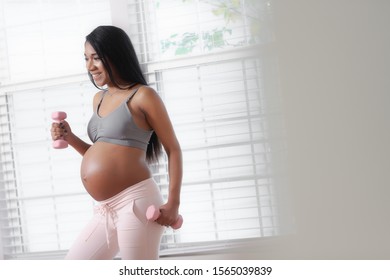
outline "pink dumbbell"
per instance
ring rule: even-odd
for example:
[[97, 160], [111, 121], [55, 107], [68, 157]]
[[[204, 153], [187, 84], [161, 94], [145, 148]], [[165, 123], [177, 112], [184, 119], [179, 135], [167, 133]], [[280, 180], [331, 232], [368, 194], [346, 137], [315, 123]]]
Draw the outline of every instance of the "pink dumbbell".
[[[154, 221], [158, 219], [161, 213], [160, 214], [159, 208], [153, 205], [152, 204], [151, 206], [149, 206], [146, 212], [146, 216], [149, 221]], [[174, 229], [178, 229], [182, 226], [183, 222], [183, 217], [180, 215], [179, 214], [177, 221], [176, 219], [175, 223], [170, 226]]]
[[[65, 112], [57, 111], [58, 112], [53, 112], [51, 116], [54, 121], [58, 123], [59, 123], [63, 120], [66, 119], [67, 115]], [[53, 148], [57, 149], [61, 149], [69, 147], [68, 146], [68, 142], [63, 139], [58, 139], [54, 141], [53, 142]]]

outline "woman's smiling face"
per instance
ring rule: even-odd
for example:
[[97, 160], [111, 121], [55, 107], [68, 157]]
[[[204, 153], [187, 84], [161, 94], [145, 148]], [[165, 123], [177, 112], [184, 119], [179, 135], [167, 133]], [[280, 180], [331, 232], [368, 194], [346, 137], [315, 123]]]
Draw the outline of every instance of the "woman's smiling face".
[[86, 63], [86, 67], [88, 71], [92, 76], [93, 79], [97, 86], [101, 87], [105, 85], [109, 85], [111, 84], [110, 79], [108, 73], [105, 68], [102, 61], [98, 55], [95, 50], [89, 42], [85, 42], [85, 50], [84, 54]]

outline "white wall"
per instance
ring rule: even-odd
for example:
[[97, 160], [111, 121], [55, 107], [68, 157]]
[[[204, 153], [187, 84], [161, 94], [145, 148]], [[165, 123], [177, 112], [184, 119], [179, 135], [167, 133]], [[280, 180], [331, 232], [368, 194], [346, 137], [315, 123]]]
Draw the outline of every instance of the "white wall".
[[390, 257], [390, 148], [390, 70], [390, 1], [384, 0], [275, 0], [277, 48], [279, 59], [281, 91], [284, 101], [284, 111], [286, 118], [288, 153], [288, 182], [292, 192], [293, 212], [296, 217], [296, 227], [297, 233], [292, 242], [280, 249], [278, 257], [313, 259], [373, 259]]

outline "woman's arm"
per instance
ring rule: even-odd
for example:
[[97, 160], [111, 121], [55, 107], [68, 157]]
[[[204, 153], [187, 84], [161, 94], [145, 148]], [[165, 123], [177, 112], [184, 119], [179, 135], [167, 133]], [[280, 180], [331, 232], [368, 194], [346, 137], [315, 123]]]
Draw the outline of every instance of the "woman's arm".
[[[71, 146], [79, 153], [83, 156], [87, 150], [91, 147], [91, 145], [85, 142], [78, 137], [74, 134], [73, 133], [70, 126], [68, 122], [64, 120], [59, 123], [52, 123], [51, 133], [53, 141], [54, 140], [56, 140], [62, 137]], [[99, 91], [99, 92], [95, 94], [93, 101], [93, 107], [95, 111], [97, 105], [98, 104], [101, 97], [102, 91]]]
[[71, 146], [78, 152], [82, 155], [84, 155], [91, 145], [88, 144], [82, 140], [74, 134], [73, 133], [68, 122], [64, 121], [59, 122], [61, 123], [52, 123], [51, 133], [53, 141], [61, 138], [62, 137]]
[[137, 97], [137, 101], [136, 101], [144, 115], [147, 122], [154, 131], [155, 131], [163, 146], [168, 158], [169, 190], [168, 200], [166, 204], [160, 207], [161, 215], [157, 222], [162, 225], [170, 225], [174, 223], [178, 216], [178, 211], [180, 204], [180, 195], [182, 179], [182, 155], [181, 148], [176, 136], [171, 122], [163, 101], [154, 90], [148, 87], [142, 87], [135, 97]]
[[75, 135], [76, 134], [71, 133], [71, 135], [68, 134], [65, 139], [67, 140], [69, 145], [70, 145], [79, 153], [83, 156], [87, 150], [91, 147], [91, 145], [85, 142]]

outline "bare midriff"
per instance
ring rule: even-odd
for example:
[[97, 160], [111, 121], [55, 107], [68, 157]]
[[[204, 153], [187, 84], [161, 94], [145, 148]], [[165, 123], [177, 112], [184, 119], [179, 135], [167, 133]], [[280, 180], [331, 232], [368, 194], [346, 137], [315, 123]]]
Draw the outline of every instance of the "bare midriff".
[[135, 148], [117, 145], [104, 142], [96, 142], [85, 152], [81, 165], [81, 175], [82, 181], [87, 191], [95, 200], [100, 201], [107, 199], [117, 194], [127, 188], [135, 184], [151, 177], [151, 173], [145, 160], [145, 151]]

